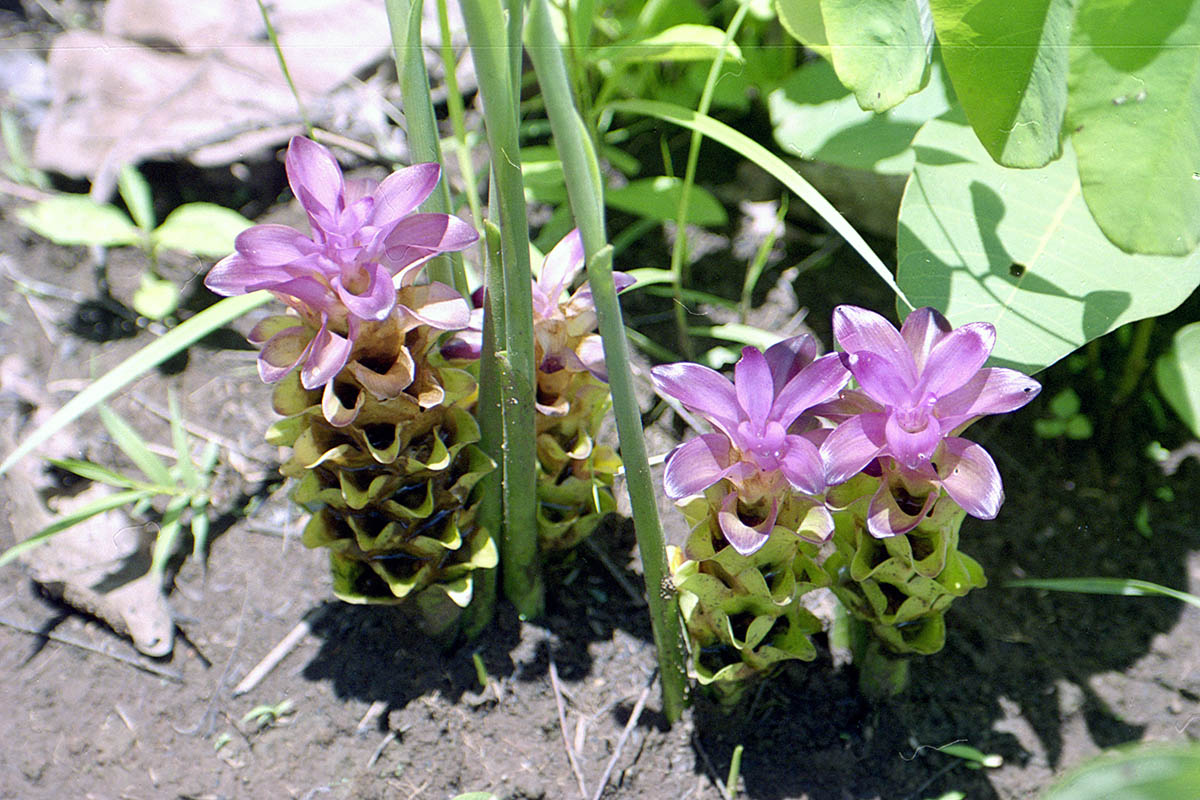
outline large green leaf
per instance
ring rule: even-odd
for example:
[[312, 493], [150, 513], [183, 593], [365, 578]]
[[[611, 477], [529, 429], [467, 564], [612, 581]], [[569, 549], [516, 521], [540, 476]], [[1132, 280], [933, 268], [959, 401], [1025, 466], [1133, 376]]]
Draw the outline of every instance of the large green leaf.
[[995, 324], [999, 335], [992, 361], [1035, 372], [1121, 324], [1173, 310], [1200, 282], [1200, 255], [1183, 258], [1127, 254], [1117, 248], [1100, 232], [1082, 199], [1073, 151], [1066, 147], [1062, 158], [1039, 170], [1014, 170], [994, 164], [968, 127], [939, 118], [925, 125], [913, 141], [918, 159], [901, 204], [898, 238], [898, 281], [913, 304], [940, 308], [955, 325], [980, 319]]
[[1171, 349], [1156, 360], [1155, 377], [1160, 392], [1180, 418], [1196, 435], [1200, 437], [1200, 322], [1184, 326], [1176, 332]]
[[1042, 796], [1041, 800], [1177, 800], [1195, 797], [1200, 783], [1200, 748], [1196, 745], [1171, 745], [1151, 744], [1128, 750], [1107, 753], [1086, 763], [1056, 783]]
[[922, 88], [926, 78], [933, 32], [922, 24], [920, 2], [916, 0], [821, 0], [821, 10], [834, 68], [841, 82], [853, 91], [861, 109], [881, 112], [893, 107]]
[[1012, 167], [1038, 167], [1054, 159], [1060, 152], [1060, 132], [1067, 104], [1068, 44], [1076, 0], [929, 0], [946, 69], [973, 128], [990, 155], [998, 162]]
[[940, 65], [934, 62], [927, 87], [894, 108], [879, 114], [862, 110], [851, 93], [841, 85], [830, 63], [824, 60], [814, 60], [798, 68], [768, 98], [768, 106], [776, 140], [783, 149], [802, 158], [888, 174], [907, 175], [916, 160], [910, 144], [921, 124], [946, 112], [951, 106]]
[[784, 29], [793, 37], [810, 49], [824, 57], [829, 59], [830, 51], [821, 8], [821, 0], [775, 0], [777, 15]]
[[1182, 255], [1194, 249], [1200, 239], [1200, 60], [1200, 4], [1189, 0], [1158, 0], [1150, 6], [1131, 0], [1091, 0], [1081, 6], [1071, 41], [1069, 123], [1086, 201], [1102, 230], [1121, 248], [1137, 252]]

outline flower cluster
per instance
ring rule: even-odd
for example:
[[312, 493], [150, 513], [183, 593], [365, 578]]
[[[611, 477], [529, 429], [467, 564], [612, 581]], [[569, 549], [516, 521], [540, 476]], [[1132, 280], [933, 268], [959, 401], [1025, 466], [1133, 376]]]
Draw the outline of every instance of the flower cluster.
[[[974, 322], [954, 330], [938, 311], [921, 308], [910, 314], [899, 331], [877, 313], [853, 306], [839, 306], [834, 313], [834, 333], [841, 352], [817, 357], [815, 342], [807, 335], [785, 340], [763, 352], [746, 346], [731, 381], [702, 365], [683, 363], [655, 367], [652, 373], [657, 389], [706, 419], [716, 429], [676, 448], [668, 457], [663, 486], [668, 496], [679, 501], [725, 480], [728, 493], [746, 507], [768, 500], [776, 506], [787, 493], [799, 493], [817, 503], [828, 488], [844, 483], [862, 471], [883, 477], [870, 505], [869, 531], [878, 538], [909, 532], [926, 517], [942, 491], [973, 516], [989, 520], [997, 515], [1003, 498], [1000, 475], [985, 449], [955, 434], [980, 416], [1015, 410], [1032, 400], [1041, 386], [1015, 369], [982, 368], [996, 340], [993, 326]], [[774, 513], [753, 529], [741, 524], [734, 513], [721, 515], [721, 528], [731, 546], [746, 555], [761, 547], [773, 527]], [[823, 539], [833, 531], [832, 521], [817, 531]], [[914, 496], [925, 498], [917, 509], [911, 508]], [[852, 376], [860, 388], [844, 389]]]
[[[466, 326], [470, 309], [452, 288], [437, 284], [413, 288], [420, 266], [440, 253], [462, 250], [478, 239], [472, 226], [448, 214], [415, 213], [418, 206], [431, 194], [441, 174], [438, 164], [418, 164], [394, 172], [378, 184], [369, 180], [346, 181], [334, 156], [326, 148], [299, 135], [291, 140], [285, 162], [290, 187], [309, 218], [311, 236], [280, 224], [257, 225], [237, 236], [235, 252], [214, 266], [204, 283], [217, 294], [229, 296], [267, 289], [293, 309], [300, 319], [288, 327], [273, 326], [263, 341], [258, 366], [263, 380], [274, 384], [298, 366], [304, 389], [325, 387], [349, 362], [355, 343], [368, 323], [381, 322], [396, 314], [445, 331]], [[415, 302], [405, 303], [396, 290], [412, 287]]]

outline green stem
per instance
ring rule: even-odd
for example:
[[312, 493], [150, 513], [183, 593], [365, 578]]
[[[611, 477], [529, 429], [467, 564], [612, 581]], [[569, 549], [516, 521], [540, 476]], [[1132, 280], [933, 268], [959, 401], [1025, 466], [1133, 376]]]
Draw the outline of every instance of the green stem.
[[437, 0], [439, 24], [442, 39], [441, 50], [447, 94], [447, 106], [456, 144], [456, 156], [465, 186], [465, 190], [473, 222], [482, 231], [483, 221], [477, 178], [471, 158], [465, 122], [465, 108], [455, 73], [456, 65], [453, 48], [446, 0]]
[[[396, 66], [404, 107], [410, 159], [413, 163], [443, 163], [436, 121], [430, 95], [428, 76], [424, 61], [421, 34], [423, 0], [385, 0]], [[429, 262], [425, 270], [431, 280], [453, 286], [466, 297], [469, 291], [461, 253], [438, 255]], [[443, 179], [423, 205], [424, 210], [435, 213], [451, 213], [451, 204], [448, 182]]]
[[[475, 64], [491, 156], [491, 172], [498, 197], [503, 267], [504, 328], [496, 327], [497, 344], [505, 349], [496, 353], [500, 373], [502, 414], [504, 424], [503, 483], [505, 519], [501, 551], [505, 593], [523, 618], [537, 617], [543, 609], [543, 589], [537, 555], [534, 343], [532, 325], [532, 275], [530, 263], [528, 225], [520, 163], [514, 62], [519, 65], [520, 53], [512, 54], [512, 36], [499, 0], [462, 0], [461, 7]], [[520, 5], [510, 1], [508, 11], [511, 20], [519, 16]]]
[[[676, 217], [676, 229], [671, 261], [672, 285], [674, 292], [674, 315], [677, 335], [681, 351], [690, 361], [694, 356], [694, 349], [687, 331], [687, 313], [682, 294], [683, 285], [690, 280], [687, 255], [687, 223], [691, 191], [694, 184], [703, 133], [693, 128]], [[724, 63], [726, 51], [740, 28], [750, 8], [750, 3], [741, 3], [726, 32], [721, 46], [713, 60], [702, 93], [697, 110], [699, 115], [707, 115], [720, 71]]]
[[551, 22], [547, 0], [533, 0], [530, 17], [528, 51], [537, 73], [565, 174], [569, 201], [588, 256], [588, 275], [603, 342], [623, 463], [647, 589], [647, 598], [658, 655], [663, 693], [663, 712], [670, 723], [678, 720], [686, 700], [686, 674], [677, 599], [668, 571], [664, 537], [657, 511], [657, 503], [646, 452], [619, 302], [612, 276], [612, 247], [606, 243], [602, 183], [596, 153], [573, 100], [560, 45]]
[[301, 120], [310, 139], [314, 136], [313, 126], [289, 70], [275, 31], [267, 10], [262, 0], [256, 0], [259, 9], [265, 26], [267, 35], [277, 58], [281, 71], [297, 105]]
[[1124, 363], [1123, 373], [1110, 405], [1115, 407], [1124, 402], [1135, 390], [1148, 365], [1147, 356], [1149, 350], [1151, 335], [1155, 326], [1155, 317], [1148, 317], [1137, 322], [1134, 329], [1132, 342]]

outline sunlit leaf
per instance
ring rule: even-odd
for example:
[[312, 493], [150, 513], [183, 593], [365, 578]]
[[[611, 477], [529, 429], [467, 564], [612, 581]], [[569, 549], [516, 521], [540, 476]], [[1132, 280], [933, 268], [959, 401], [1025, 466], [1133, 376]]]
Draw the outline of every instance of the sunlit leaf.
[[1102, 230], [1121, 248], [1137, 252], [1181, 255], [1192, 251], [1200, 240], [1200, 52], [1200, 4], [1187, 0], [1157, 0], [1152, 8], [1132, 0], [1095, 0], [1081, 4], [1071, 42], [1070, 95], [1068, 117], [1086, 201]]
[[1013, 580], [1005, 583], [1006, 588], [1031, 588], [1092, 594], [1124, 596], [1156, 596], [1167, 597], [1200, 607], [1200, 597], [1144, 580], [1119, 578], [1086, 577], [1080, 578], [1028, 579]]
[[1096, 225], [1082, 198], [1073, 152], [1066, 147], [1062, 158], [1039, 170], [1008, 169], [993, 163], [969, 128], [943, 119], [927, 123], [913, 140], [918, 159], [901, 204], [898, 238], [898, 280], [914, 304], [940, 308], [955, 325], [980, 320], [996, 324], [998, 337], [992, 361], [1036, 372], [1091, 340], [1125, 323], [1172, 310], [1200, 283], [1200, 257], [1179, 258], [1126, 254], [1110, 243]]
[[832, 62], [840, 82], [853, 91], [860, 108], [880, 112], [889, 109], [921, 89], [927, 74], [932, 36], [922, 25], [920, 5], [917, 0], [821, 0], [821, 9]]
[[821, 8], [821, 0], [775, 0], [777, 14], [782, 25], [789, 34], [810, 49], [826, 58], [830, 57], [830, 50]]
[[651, 36], [633, 41], [622, 42], [598, 49], [591, 54], [592, 60], [611, 60], [619, 63], [636, 62], [688, 61], [711, 60], [724, 49], [726, 59], [741, 61], [741, 50], [733, 43], [725, 43], [725, 32], [717, 27], [695, 24], [681, 24], [673, 26]]
[[1192, 323], [1181, 328], [1176, 332], [1171, 349], [1158, 358], [1155, 367], [1155, 375], [1158, 389], [1174, 411], [1196, 436], [1200, 436], [1200, 323]]
[[153, 231], [152, 238], [157, 247], [179, 250], [203, 257], [213, 258], [222, 257], [232, 252], [236, 236], [251, 226], [252, 222], [233, 210], [210, 203], [189, 203], [179, 207], [169, 214], [161, 225]]
[[85, 195], [62, 195], [41, 201], [15, 212], [17, 219], [32, 230], [58, 244], [66, 246], [86, 246], [95, 245], [109, 247], [137, 244], [141, 239], [141, 233], [128, 217], [114, 206], [95, 203]]
[[138, 289], [133, 293], [131, 305], [137, 313], [154, 320], [161, 320], [175, 311], [180, 301], [180, 289], [175, 283], [147, 272], [143, 274]]
[[[649, 219], [660, 220], [674, 220], [679, 205], [683, 182], [677, 177], [661, 176], [633, 181], [624, 186], [608, 190], [605, 195], [606, 204], [612, 208]], [[698, 186], [692, 186], [688, 205], [687, 222], [703, 226], [723, 226], [729, 221], [724, 208], [712, 194]]]
[[155, 226], [155, 218], [152, 197], [149, 183], [133, 164], [126, 164], [120, 171], [118, 175], [118, 190], [136, 225], [145, 232], [151, 231]]
[[142, 490], [131, 490], [110, 494], [58, 518], [54, 522], [0, 554], [0, 566], [6, 565], [23, 553], [43, 543], [54, 535], [75, 525], [91, 517], [146, 498], [153, 494]]
[[1013, 167], [1038, 167], [1055, 158], [1060, 152], [1060, 134], [1067, 102], [1068, 45], [1076, 0], [930, 0], [944, 65], [971, 124], [990, 155], [998, 162]]
[[1057, 782], [1041, 796], [1041, 800], [1175, 800], [1195, 796], [1200, 782], [1200, 745], [1168, 745], [1152, 744], [1105, 754], [1084, 764]]
[[160, 458], [150, 450], [143, 438], [127, 421], [113, 412], [102, 403], [97, 410], [103, 424], [115, 443], [121, 450], [151, 482], [169, 486], [173, 481], [166, 466]]
[[768, 96], [768, 106], [776, 140], [784, 150], [801, 158], [887, 174], [909, 174], [916, 160], [910, 144], [922, 124], [945, 113], [951, 105], [940, 64], [933, 64], [927, 86], [892, 109], [880, 114], [862, 110], [851, 93], [838, 80], [831, 64], [821, 58], [802, 65]]

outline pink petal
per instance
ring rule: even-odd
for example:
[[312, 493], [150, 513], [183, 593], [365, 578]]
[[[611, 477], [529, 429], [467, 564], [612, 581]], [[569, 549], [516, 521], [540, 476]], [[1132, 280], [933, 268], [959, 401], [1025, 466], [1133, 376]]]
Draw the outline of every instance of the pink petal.
[[578, 345], [576, 351], [580, 360], [589, 372], [599, 380], [607, 383], [608, 377], [602, 340], [600, 336], [595, 334], [591, 334], [584, 337]]
[[333, 215], [340, 210], [344, 189], [344, 182], [340, 166], [330, 151], [323, 146], [304, 137], [296, 136], [290, 142], [285, 161], [286, 170], [292, 191], [310, 216], [323, 222], [332, 222]]
[[375, 202], [370, 224], [381, 227], [386, 227], [415, 211], [420, 204], [425, 201], [435, 188], [440, 176], [440, 166], [435, 163], [424, 163], [403, 168], [393, 173], [383, 180], [373, 194]]
[[886, 416], [882, 413], [866, 413], [851, 418], [840, 424], [828, 437], [819, 449], [825, 471], [828, 485], [833, 486], [844, 482], [859, 472], [885, 449], [887, 442], [884, 431]]
[[845, 354], [843, 360], [866, 394], [879, 403], [886, 406], [908, 407], [920, 398], [913, 397], [915, 385], [908, 380], [903, 370], [897, 369], [893, 361], [870, 351]]
[[802, 369], [812, 363], [816, 356], [817, 349], [815, 340], [806, 333], [779, 342], [767, 349], [764, 354], [770, 368], [774, 384], [774, 392], [777, 396], [786, 384]]
[[826, 489], [825, 473], [818, 447], [800, 435], [787, 435], [783, 451], [779, 459], [779, 469], [794, 488], [809, 495], [818, 495]]
[[584, 267], [584, 249], [579, 229], [574, 229], [560, 240], [545, 257], [536, 282], [551, 303], [557, 304], [563, 292]]
[[848, 353], [871, 352], [893, 364], [895, 369], [910, 387], [916, 383], [917, 373], [913, 357], [906, 343], [890, 322], [876, 312], [850, 305], [842, 305], [835, 308], [833, 315], [833, 325], [835, 337], [841, 348]]
[[902, 324], [900, 332], [909, 351], [913, 356], [918, 374], [923, 372], [930, 350], [953, 329], [948, 320], [934, 308], [924, 307], [912, 311]]
[[773, 420], [778, 421], [786, 428], [799, 416], [811, 407], [836, 396], [849, 379], [850, 374], [843, 365], [839, 354], [831, 353], [817, 359], [800, 370], [778, 393], [770, 415]]
[[301, 370], [301, 382], [304, 388], [310, 390], [322, 387], [335, 377], [345, 365], [351, 351], [351, 343], [348, 339], [330, 331], [327, 324], [323, 324], [312, 343], [310, 353]]
[[736, 363], [734, 384], [738, 403], [751, 421], [760, 425], [766, 422], [771, 413], [774, 396], [772, 375], [764, 355], [755, 347], [747, 346], [742, 349], [742, 358]]
[[361, 294], [357, 294], [344, 287], [340, 275], [331, 282], [339, 298], [349, 312], [361, 319], [382, 320], [387, 318], [396, 301], [396, 290], [393, 285], [390, 273], [382, 265], [376, 264], [363, 265], [369, 275], [368, 285]]
[[901, 464], [910, 469], [915, 469], [928, 462], [942, 439], [942, 430], [936, 419], [929, 415], [927, 423], [923, 429], [915, 432], [906, 430], [898, 423], [896, 411], [888, 414], [885, 430], [888, 446], [888, 452]]
[[718, 524], [727, 542], [741, 555], [748, 556], [760, 549], [767, 541], [773, 529], [778, 513], [778, 500], [773, 498], [770, 515], [761, 523], [752, 527], [742, 522], [737, 512], [737, 494], [732, 492], [725, 496], [721, 509], [718, 513]]
[[943, 487], [953, 500], [970, 515], [982, 519], [994, 519], [1005, 499], [1000, 475], [991, 457], [982, 446], [956, 436], [945, 439], [945, 445], [937, 457], [937, 468]]
[[996, 336], [994, 327], [987, 323], [969, 323], [958, 328], [943, 338], [931, 351], [921, 375], [921, 382], [925, 390], [937, 397], [950, 393], [960, 388], [970, 381], [983, 365], [994, 346]]
[[740, 408], [734, 386], [730, 381], [712, 369], [694, 363], [683, 362], [654, 367], [651, 371], [652, 379], [658, 391], [662, 394], [674, 397], [686, 406], [700, 414], [731, 436], [735, 433], [740, 414]]
[[721, 434], [704, 434], [675, 448], [668, 456], [664, 473], [664, 492], [670, 499], [677, 500], [702, 492], [728, 475], [733, 457], [729, 440]]
[[204, 284], [212, 291], [223, 296], [232, 296], [249, 293], [251, 285], [258, 289], [265, 280], [269, 284], [289, 279], [290, 275], [277, 268], [263, 268], [236, 252], [217, 262], [205, 277]]
[[983, 415], [1010, 412], [1027, 404], [1040, 392], [1041, 384], [1017, 370], [1005, 368], [985, 368], [978, 371], [967, 384], [940, 399], [935, 406], [935, 411], [945, 430], [953, 429], [969, 419]]
[[291, 227], [277, 224], [264, 224], [251, 227], [237, 236], [235, 246], [238, 252], [254, 263], [263, 266], [281, 266], [317, 252], [319, 248], [313, 241]]
[[314, 311], [328, 312], [339, 306], [340, 302], [336, 294], [315, 278], [301, 277], [268, 287], [271, 291], [286, 298], [293, 298], [301, 302]]

